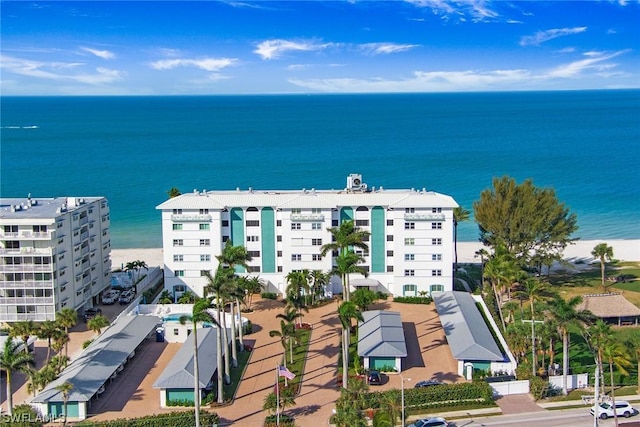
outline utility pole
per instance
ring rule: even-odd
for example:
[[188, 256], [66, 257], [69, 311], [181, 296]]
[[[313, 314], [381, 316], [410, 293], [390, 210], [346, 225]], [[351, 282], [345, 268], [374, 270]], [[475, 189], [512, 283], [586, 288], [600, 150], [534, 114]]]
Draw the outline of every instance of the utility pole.
[[596, 363], [595, 372], [595, 386], [594, 401], [595, 405], [594, 410], [594, 427], [598, 427], [599, 411], [599, 384], [600, 378], [599, 365], [600, 364]]

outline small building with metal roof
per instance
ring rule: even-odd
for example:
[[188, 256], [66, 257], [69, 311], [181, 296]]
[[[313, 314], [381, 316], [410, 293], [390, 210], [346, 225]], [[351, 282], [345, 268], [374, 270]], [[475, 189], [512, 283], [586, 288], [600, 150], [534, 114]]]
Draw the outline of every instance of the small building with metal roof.
[[74, 420], [82, 420], [87, 418], [91, 400], [103, 391], [111, 377], [126, 369], [125, 364], [135, 355], [135, 351], [145, 339], [153, 333], [160, 322], [160, 318], [155, 316], [142, 316], [128, 315], [118, 319], [101, 335], [85, 349], [79, 357], [71, 362], [58, 378], [49, 384], [30, 402], [42, 414], [56, 418], [63, 414], [63, 394], [56, 387], [66, 382], [70, 383], [73, 387], [68, 397], [67, 406], [67, 418]]
[[358, 345], [357, 347], [358, 355], [364, 359], [363, 365], [365, 369], [378, 370], [389, 370], [389, 368], [396, 372], [402, 372], [402, 358], [407, 357], [407, 352], [404, 333], [400, 313], [396, 312], [380, 310], [364, 311], [362, 314], [364, 321], [359, 323], [358, 334]]

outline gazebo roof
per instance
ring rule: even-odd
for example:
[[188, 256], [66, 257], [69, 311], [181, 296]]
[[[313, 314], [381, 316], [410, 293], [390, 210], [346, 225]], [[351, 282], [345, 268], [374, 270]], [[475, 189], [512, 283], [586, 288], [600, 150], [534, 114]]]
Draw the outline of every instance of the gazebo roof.
[[605, 294], [599, 294], [583, 295], [583, 301], [578, 308], [588, 310], [596, 316], [600, 318], [623, 317], [627, 317], [640, 316], [640, 309], [626, 299], [622, 294], [614, 293], [609, 293]]

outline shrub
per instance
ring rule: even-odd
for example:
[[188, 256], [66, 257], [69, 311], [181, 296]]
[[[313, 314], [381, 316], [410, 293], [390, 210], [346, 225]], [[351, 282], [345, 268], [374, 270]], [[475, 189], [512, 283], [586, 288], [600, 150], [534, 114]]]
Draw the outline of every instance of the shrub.
[[166, 402], [166, 406], [173, 407], [173, 406], [186, 407], [193, 407], [195, 404], [193, 400], [183, 399], [168, 399]]
[[11, 417], [5, 414], [0, 415], [0, 423], [17, 427], [39, 427], [43, 426], [44, 417], [40, 416], [36, 410], [27, 404], [22, 404], [20, 405], [16, 405], [13, 409], [13, 416]]
[[93, 339], [89, 339], [91, 340], [87, 340], [83, 342], [82, 348], [85, 349], [95, 340]]
[[270, 299], [274, 300], [277, 299], [277, 293], [271, 292], [264, 292], [260, 294], [263, 299]]
[[546, 391], [549, 385], [548, 382], [539, 377], [534, 377], [529, 380], [530, 382], [530, 392], [536, 401], [543, 398], [546, 396]]
[[[97, 422], [85, 421], [73, 425], [77, 427], [172, 427], [191, 426], [195, 425], [195, 417], [193, 411], [183, 411], [181, 412], [174, 412], [129, 419], [119, 419], [107, 421], [95, 421]], [[219, 423], [219, 416], [214, 412], [201, 411], [200, 414], [201, 425], [206, 426], [211, 426]]]
[[428, 297], [406, 296], [408, 297], [394, 297], [393, 301], [396, 302], [400, 303], [417, 304], [423, 304], [427, 305], [431, 303], [433, 298], [429, 297]]
[[247, 320], [247, 322], [243, 327], [243, 333], [244, 335], [248, 335], [252, 333], [253, 331], [253, 326], [251, 321]]
[[266, 427], [275, 427], [278, 425], [284, 427], [295, 427], [295, 422], [294, 418], [289, 415], [285, 414], [281, 414], [279, 418], [279, 424], [277, 424], [277, 415], [270, 415], [266, 417], [264, 425]]

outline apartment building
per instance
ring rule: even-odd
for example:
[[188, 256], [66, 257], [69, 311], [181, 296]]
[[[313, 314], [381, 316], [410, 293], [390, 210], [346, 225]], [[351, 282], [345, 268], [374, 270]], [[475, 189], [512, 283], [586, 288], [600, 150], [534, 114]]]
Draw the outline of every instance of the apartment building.
[[[334, 263], [332, 254], [320, 257], [321, 246], [332, 241], [332, 235], [328, 230], [346, 220], [354, 220], [357, 227], [370, 232], [368, 252], [361, 253], [368, 276], [351, 275], [350, 284], [353, 289], [362, 286], [400, 296], [419, 295], [425, 292], [453, 290], [453, 209], [458, 206], [452, 197], [424, 189], [393, 190], [366, 186], [358, 173], [347, 176], [346, 188], [338, 190], [271, 190], [197, 191], [169, 199], [157, 207], [162, 213], [165, 288], [176, 296], [189, 289], [201, 296], [206, 281], [205, 272], [215, 272], [218, 265], [216, 258], [229, 238], [234, 245], [244, 245], [253, 258], [247, 272], [240, 268], [239, 273], [258, 275], [268, 286], [268, 291], [284, 293], [287, 285], [286, 276], [291, 271], [304, 269], [330, 271]], [[333, 276], [328, 292], [342, 292], [340, 277]]]
[[55, 319], [55, 313], [64, 308], [82, 310], [98, 303], [99, 294], [109, 285], [111, 273], [109, 220], [109, 206], [105, 197], [75, 197], [29, 198], [0, 198], [0, 322], [12, 322], [28, 320], [41, 321]]

